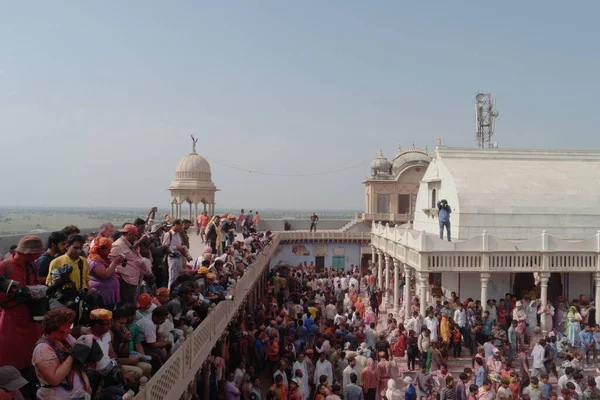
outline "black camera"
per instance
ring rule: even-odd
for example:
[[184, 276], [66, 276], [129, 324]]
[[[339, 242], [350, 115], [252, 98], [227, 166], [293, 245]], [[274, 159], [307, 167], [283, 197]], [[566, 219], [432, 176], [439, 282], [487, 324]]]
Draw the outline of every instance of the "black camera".
[[0, 292], [2, 293], [6, 293], [10, 294], [15, 292], [18, 288], [19, 282], [5, 278], [4, 276], [0, 276]]

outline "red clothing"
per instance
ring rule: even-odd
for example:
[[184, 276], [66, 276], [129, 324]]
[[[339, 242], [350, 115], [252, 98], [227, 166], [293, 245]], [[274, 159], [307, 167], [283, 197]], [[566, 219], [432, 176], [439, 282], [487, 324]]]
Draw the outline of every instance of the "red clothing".
[[[25, 304], [16, 305], [9, 295], [0, 292], [0, 329], [0, 349], [10, 349], [10, 351], [0, 351], [0, 366], [13, 366], [20, 370], [31, 365], [31, 355], [36, 343], [41, 336], [41, 324], [34, 322], [28, 308]], [[19, 282], [19, 287], [24, 287], [28, 285], [36, 285], [38, 281], [38, 269], [33, 261], [27, 266], [18, 264], [14, 257], [0, 262], [0, 275]]]
[[[371, 367], [365, 367], [361, 373], [363, 384], [363, 390], [366, 392], [371, 389], [376, 389], [379, 384], [379, 378], [377, 372], [373, 368], [371, 362]], [[368, 365], [370, 358], [367, 362]]]

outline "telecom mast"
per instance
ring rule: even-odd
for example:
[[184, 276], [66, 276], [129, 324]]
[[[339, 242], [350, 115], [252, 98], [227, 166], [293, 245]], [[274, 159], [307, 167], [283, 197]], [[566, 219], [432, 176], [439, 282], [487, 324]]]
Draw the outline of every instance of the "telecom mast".
[[493, 147], [492, 137], [493, 137], [495, 126], [495, 120], [498, 116], [498, 113], [496, 109], [496, 100], [492, 98], [491, 93], [483, 94], [485, 93], [477, 93], [475, 98], [476, 100], [475, 108], [476, 126], [476, 143], [479, 148]]

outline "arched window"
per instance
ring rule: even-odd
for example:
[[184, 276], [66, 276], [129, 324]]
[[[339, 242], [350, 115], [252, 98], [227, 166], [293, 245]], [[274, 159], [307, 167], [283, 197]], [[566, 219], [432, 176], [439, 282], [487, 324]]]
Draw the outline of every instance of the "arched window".
[[431, 193], [431, 207], [432, 209], [436, 208], [437, 198], [437, 194], [436, 189], [433, 189]]

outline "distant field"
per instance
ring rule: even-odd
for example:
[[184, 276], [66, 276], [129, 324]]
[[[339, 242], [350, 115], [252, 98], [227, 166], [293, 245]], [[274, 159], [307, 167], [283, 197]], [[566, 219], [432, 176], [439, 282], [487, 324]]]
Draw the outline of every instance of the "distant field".
[[98, 215], [51, 212], [41, 213], [12, 213], [2, 212], [0, 215], [0, 235], [16, 234], [38, 230], [50, 231], [59, 230], [68, 225], [74, 225], [80, 228], [91, 228], [100, 226], [103, 222], [111, 222], [115, 224], [120, 224], [133, 220], [124, 216], [120, 218], [104, 218]]
[[[21, 209], [9, 208], [0, 208], [0, 235], [20, 234], [37, 230], [50, 231], [60, 230], [68, 225], [74, 225], [80, 228], [93, 228], [98, 227], [105, 222], [111, 222], [116, 225], [120, 225], [126, 222], [131, 222], [137, 217], [145, 219], [147, 214], [148, 210], [134, 209], [123, 210], [115, 209], [45, 209], [41, 208]], [[259, 211], [263, 219], [309, 220], [311, 212], [288, 210], [284, 211], [274, 210]], [[354, 213], [346, 211], [320, 211], [316, 210], [317, 214], [321, 219], [350, 219], [354, 218]], [[158, 210], [157, 219], [161, 219], [166, 210]], [[217, 212], [229, 212], [237, 214], [239, 210], [217, 210]]]

